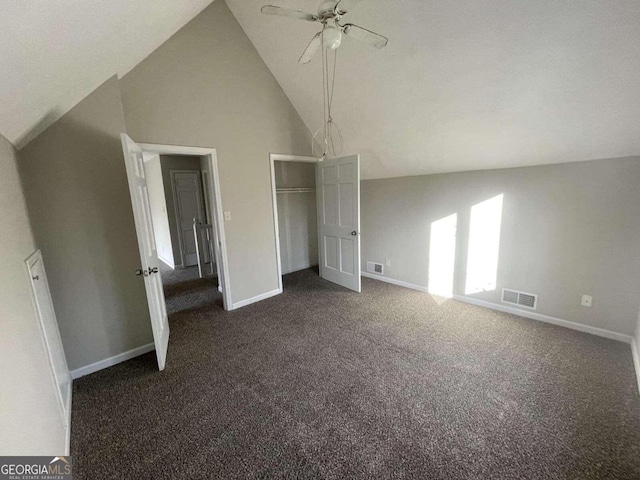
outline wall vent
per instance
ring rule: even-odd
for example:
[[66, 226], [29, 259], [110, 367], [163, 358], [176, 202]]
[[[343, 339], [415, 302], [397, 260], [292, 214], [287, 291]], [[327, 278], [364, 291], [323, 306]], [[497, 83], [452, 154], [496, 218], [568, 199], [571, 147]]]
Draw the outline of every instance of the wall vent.
[[380, 275], [384, 274], [384, 268], [383, 264], [374, 262], [367, 261], [367, 271], [371, 273], [380, 274]]
[[531, 309], [535, 310], [537, 305], [537, 295], [517, 291], [508, 289], [502, 289], [502, 302], [512, 304]]

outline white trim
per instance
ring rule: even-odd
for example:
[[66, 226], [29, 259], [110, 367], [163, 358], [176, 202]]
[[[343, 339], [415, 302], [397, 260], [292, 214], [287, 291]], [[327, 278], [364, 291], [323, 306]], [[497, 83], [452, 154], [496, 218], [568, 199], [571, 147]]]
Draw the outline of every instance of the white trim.
[[71, 375], [72, 379], [76, 379], [115, 365], [155, 350], [155, 346], [154, 343], [150, 343], [119, 354], [71, 371]]
[[175, 270], [176, 266], [171, 262], [170, 261], [159, 254], [158, 255], [158, 259], [168, 267], [172, 269], [173, 270]]
[[273, 215], [274, 223], [274, 231], [276, 252], [276, 256], [278, 280], [278, 287], [281, 293], [283, 289], [282, 276], [283, 274], [282, 269], [280, 249], [280, 245], [279, 222], [277, 208], [277, 192], [275, 178], [275, 161], [307, 162], [308, 163], [318, 163], [319, 159], [315, 157], [294, 155], [276, 154], [271, 153], [269, 156], [271, 182]]
[[65, 441], [65, 455], [70, 456], [71, 432], [72, 423], [71, 425], [72, 402], [72, 380], [67, 392], [68, 398], [69, 412], [68, 410], [67, 414], [65, 429], [66, 438]]
[[231, 309], [233, 310], [264, 300], [272, 297], [282, 293], [283, 290], [281, 288], [244, 300], [243, 300], [233, 304]]
[[365, 272], [361, 272], [361, 276], [377, 280], [383, 282], [415, 290], [423, 292], [428, 293], [427, 287], [422, 286], [402, 281], [379, 275], [373, 274], [369, 272]]
[[462, 295], [454, 295], [453, 299], [466, 303], [494, 310], [512, 314], [522, 317], [547, 323], [556, 325], [590, 334], [631, 344], [633, 340], [632, 336], [570, 321], [537, 313], [522, 310], [469, 297]]
[[197, 156], [206, 156], [211, 154], [216, 150], [211, 148], [197, 147], [174, 145], [153, 144], [147, 143], [138, 143], [142, 150], [152, 153], [156, 153], [162, 155], [174, 155]]
[[211, 212], [216, 230], [216, 235], [219, 248], [215, 249], [219, 252], [221, 262], [216, 262], [219, 270], [218, 275], [219, 282], [222, 287], [223, 305], [226, 311], [233, 309], [232, 304], [232, 289], [230, 279], [224, 222], [219, 174], [216, 148], [208, 148], [158, 144], [140, 143], [139, 145], [143, 151], [160, 154], [187, 155], [205, 157], [212, 177], [209, 183], [210, 192], [208, 196], [214, 200], [214, 207]]
[[311, 156], [294, 155], [278, 154], [274, 154], [270, 154], [270, 158], [275, 161], [292, 161], [301, 162], [318, 163], [321, 159]]
[[632, 353], [637, 380], [638, 386], [640, 392], [640, 353], [638, 350], [639, 346], [637, 340], [633, 337], [631, 344]]
[[[55, 387], [65, 432], [65, 447], [67, 454], [70, 450], [71, 414], [72, 406], [72, 388], [73, 378], [69, 370], [60, 334], [54, 306], [52, 302], [47, 274], [41, 250], [38, 249], [25, 260], [25, 270], [30, 286], [30, 295], [37, 319], [43, 345], [49, 361], [50, 373]], [[42, 281], [46, 283], [47, 287], [47, 301], [53, 316], [53, 321], [55, 325], [55, 331], [53, 339], [48, 335], [44, 323], [44, 318], [42, 314], [42, 307], [36, 295], [34, 281], [32, 278], [31, 268], [35, 266], [39, 262], [42, 268]], [[52, 347], [51, 342], [57, 343], [60, 347], [64, 371], [62, 373], [67, 381], [66, 391], [62, 392], [59, 387], [58, 380], [54, 366], [54, 360], [52, 356]]]

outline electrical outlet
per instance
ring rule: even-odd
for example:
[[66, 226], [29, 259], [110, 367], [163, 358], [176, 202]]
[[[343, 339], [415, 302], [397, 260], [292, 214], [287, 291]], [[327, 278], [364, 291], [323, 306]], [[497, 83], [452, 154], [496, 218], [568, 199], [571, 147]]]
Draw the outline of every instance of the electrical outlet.
[[231, 212], [229, 211], [224, 211], [224, 220], [227, 221], [231, 221]]
[[385, 263], [385, 264], [387, 267], [391, 267], [391, 260], [390, 258], [386, 258]]
[[582, 298], [581, 305], [587, 307], [592, 307], [593, 297], [590, 295], [583, 295]]

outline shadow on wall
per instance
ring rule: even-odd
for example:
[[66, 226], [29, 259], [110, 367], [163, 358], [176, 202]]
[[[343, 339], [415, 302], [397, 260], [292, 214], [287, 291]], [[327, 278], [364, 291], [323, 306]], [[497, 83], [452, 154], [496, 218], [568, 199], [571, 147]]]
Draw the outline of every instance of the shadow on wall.
[[15, 142], [16, 148], [19, 150], [25, 147], [30, 142], [52, 125], [63, 115], [62, 111], [58, 108], [54, 108], [41, 117], [34, 126], [22, 134]]
[[499, 258], [503, 203], [504, 195], [500, 194], [471, 206], [468, 216], [460, 217], [468, 219], [468, 245], [458, 245], [458, 231], [459, 213], [454, 213], [431, 223], [429, 241], [428, 292], [434, 296], [439, 303], [453, 296], [456, 279], [456, 251], [466, 250], [466, 269], [458, 274], [465, 277], [463, 281], [465, 295], [496, 290]]
[[115, 128], [98, 128], [66, 115], [22, 151], [20, 170], [33, 230], [49, 273], [52, 295], [67, 359], [71, 370], [151, 342], [151, 336], [144, 286], [133, 273], [140, 261], [122, 149]]

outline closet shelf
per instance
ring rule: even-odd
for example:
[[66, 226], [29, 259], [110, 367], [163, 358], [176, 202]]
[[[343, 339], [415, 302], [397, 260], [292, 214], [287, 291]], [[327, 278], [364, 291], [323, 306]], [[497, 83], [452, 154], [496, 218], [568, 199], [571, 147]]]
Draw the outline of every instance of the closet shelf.
[[313, 187], [301, 187], [299, 188], [276, 188], [276, 193], [307, 193], [314, 192], [317, 190]]

